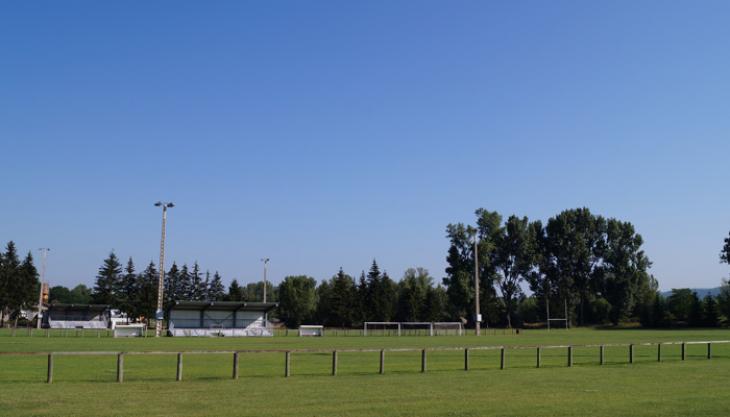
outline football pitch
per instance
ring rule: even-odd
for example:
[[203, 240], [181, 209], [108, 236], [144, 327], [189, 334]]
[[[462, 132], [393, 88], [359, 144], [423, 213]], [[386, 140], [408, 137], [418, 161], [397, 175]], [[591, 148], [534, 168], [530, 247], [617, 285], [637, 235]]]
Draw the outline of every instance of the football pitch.
[[[8, 331], [0, 331], [0, 352], [126, 352], [124, 360], [124, 383], [116, 383], [117, 355], [54, 356], [53, 384], [46, 384], [47, 355], [0, 356], [0, 416], [14, 416], [424, 416], [536, 415], [541, 416], [571, 416], [604, 415], [648, 416], [730, 415], [730, 404], [726, 402], [730, 373], [730, 344], [712, 344], [712, 360], [707, 359], [706, 344], [686, 344], [686, 360], [681, 360], [681, 345], [662, 345], [662, 362], [657, 362], [657, 347], [639, 344], [662, 342], [730, 340], [730, 330], [616, 330], [574, 329], [553, 331], [529, 330], [517, 335], [488, 330], [484, 336], [398, 337], [327, 336], [320, 338], [279, 337], [267, 338], [150, 338], [115, 339], [94, 334], [44, 337], [40, 332], [31, 337], [19, 332], [13, 338]], [[441, 350], [437, 348], [463, 348], [479, 346], [506, 346], [505, 369], [500, 369], [500, 349], [469, 350], [469, 371], [464, 370], [464, 349]], [[232, 353], [204, 354], [193, 351], [213, 351], [262, 350], [267, 352], [239, 353], [239, 379], [232, 379]], [[536, 368], [536, 346], [573, 345], [573, 366], [568, 368], [566, 348], [541, 349], [541, 368]], [[291, 353], [291, 377], [284, 378], [285, 350], [317, 350]], [[176, 381], [177, 352], [184, 352], [182, 381]], [[380, 349], [415, 349], [410, 351], [386, 351], [383, 371], [380, 375]], [[421, 349], [428, 349], [428, 372], [421, 372]], [[634, 342], [634, 363], [629, 365], [627, 346], [609, 346]], [[338, 350], [337, 376], [332, 376], [332, 350]], [[605, 343], [605, 365], [599, 365], [599, 346]], [[156, 352], [152, 355], [135, 355], [130, 352]]]

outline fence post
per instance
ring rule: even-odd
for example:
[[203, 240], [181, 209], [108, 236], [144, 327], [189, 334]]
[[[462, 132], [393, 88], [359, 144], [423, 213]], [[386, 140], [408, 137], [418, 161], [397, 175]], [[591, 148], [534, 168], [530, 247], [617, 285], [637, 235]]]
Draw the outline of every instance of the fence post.
[[661, 342], [657, 344], [657, 361], [660, 362], [662, 361], [662, 353], [661, 349], [662, 345]]
[[686, 357], [686, 346], [685, 342], [682, 342], [681, 345], [681, 360], [684, 361]]
[[567, 361], [567, 365], [568, 367], [572, 367], [573, 365], [573, 346], [568, 346], [567, 354], [568, 356]]
[[634, 360], [634, 346], [635, 345], [631, 344], [629, 346], [629, 363], [632, 364], [633, 364]]
[[536, 349], [536, 367], [539, 368], [541, 367], [541, 348], [539, 345]]
[[285, 355], [285, 377], [289, 377], [291, 374], [291, 352], [286, 350]]
[[500, 351], [500, 369], [505, 369], [506, 364], [505, 361], [505, 349], [503, 346]]
[[338, 359], [338, 355], [336, 350], [335, 349], [332, 353], [332, 372], [331, 370], [332, 376], [336, 376], [337, 374]]
[[466, 348], [464, 350], [464, 370], [467, 371], [469, 370], [469, 350], [470, 349]]
[[599, 349], [599, 361], [600, 365], [604, 365], [605, 363], [605, 346], [603, 345], [601, 345]]
[[381, 348], [380, 353], [379, 368], [379, 372], [381, 375], [384, 374], [385, 368], [384, 369], [385, 357], [385, 350]]
[[47, 371], [47, 384], [51, 384], [53, 380], [53, 371], [54, 361], [53, 354], [49, 352], [48, 356]]
[[124, 378], [124, 356], [123, 352], [119, 352], [117, 356], [117, 381], [118, 383], [122, 383]]
[[183, 353], [179, 352], [177, 355], [176, 379], [176, 381], [180, 381], [182, 380], [183, 362]]
[[707, 359], [711, 359], [712, 355], [711, 346], [711, 342], [708, 342], [707, 345]]
[[427, 371], [427, 358], [426, 349], [422, 349], [421, 354], [421, 372], [424, 373]]
[[239, 352], [234, 352], [233, 357], [233, 364], [232, 377], [234, 380], [239, 378]]

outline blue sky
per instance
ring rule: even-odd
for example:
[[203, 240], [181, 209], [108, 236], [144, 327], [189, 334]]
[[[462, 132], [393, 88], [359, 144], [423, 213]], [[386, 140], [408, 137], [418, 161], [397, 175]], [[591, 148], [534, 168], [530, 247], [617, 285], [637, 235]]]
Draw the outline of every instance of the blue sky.
[[49, 246], [48, 277], [52, 284], [92, 283], [98, 266], [111, 249], [141, 265], [158, 258], [160, 213], [152, 204], [161, 198], [176, 202], [169, 219], [168, 261], [193, 262], [246, 282], [261, 278], [261, 256], [271, 257], [271, 277], [276, 281], [289, 274], [307, 274], [323, 280], [342, 268], [355, 276], [375, 258], [396, 279], [410, 266], [424, 266], [441, 279], [448, 245], [444, 229], [449, 222], [471, 221], [477, 207], [544, 220], [566, 208], [586, 206], [596, 213], [631, 221], [643, 236], [661, 288], [717, 286], [730, 269], [718, 263], [718, 253], [730, 226], [727, 157], [730, 153], [729, 2], [650, 1], [398, 2], [44, 2], [4, 2], [0, 7], [0, 219], [0, 241], [15, 240], [23, 251]]

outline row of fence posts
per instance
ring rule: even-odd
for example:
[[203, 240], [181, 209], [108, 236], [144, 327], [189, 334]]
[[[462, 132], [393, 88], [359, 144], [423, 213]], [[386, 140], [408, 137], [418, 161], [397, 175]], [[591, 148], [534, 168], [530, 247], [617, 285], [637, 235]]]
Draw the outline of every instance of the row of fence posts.
[[[124, 361], [125, 353], [117, 353], [117, 382], [121, 383], [124, 379]], [[285, 358], [284, 377], [290, 377], [292, 372], [292, 351], [285, 351]], [[47, 383], [53, 383], [54, 354], [50, 353], [47, 358]], [[181, 381], [183, 377], [183, 352], [177, 352], [176, 381]], [[238, 379], [240, 358], [239, 352], [233, 352], [232, 379]], [[334, 349], [332, 353], [331, 368], [331, 375], [336, 376], [338, 372], [338, 351]], [[385, 356], [386, 350], [382, 348], [379, 352], [379, 374], [385, 374]], [[427, 349], [421, 349], [421, 373], [427, 372]], [[505, 369], [507, 365], [506, 360], [506, 347], [500, 347], [500, 369]], [[470, 367], [470, 348], [465, 348], [463, 352], [464, 356], [464, 370], [468, 371]], [[573, 346], [567, 346], [567, 367], [573, 367]], [[540, 368], [542, 364], [542, 353], [543, 347], [537, 346], [536, 351], [536, 367]], [[629, 344], [628, 349], [628, 360], [630, 364], [634, 363], [635, 344]], [[599, 345], [599, 365], [605, 365], [605, 345]], [[706, 359], [712, 359], [712, 343], [708, 341], [706, 351]], [[686, 344], [681, 342], [681, 361], [686, 360]], [[657, 361], [662, 362], [662, 344], [657, 344]]]

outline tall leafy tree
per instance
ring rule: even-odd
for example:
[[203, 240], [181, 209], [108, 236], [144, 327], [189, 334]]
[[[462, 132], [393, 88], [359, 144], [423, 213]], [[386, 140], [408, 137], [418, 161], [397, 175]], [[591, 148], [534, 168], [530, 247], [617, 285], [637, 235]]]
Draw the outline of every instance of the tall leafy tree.
[[432, 288], [433, 280], [425, 268], [408, 268], [398, 286], [398, 306], [397, 319], [400, 321], [424, 321], [428, 320], [427, 313], [427, 304], [429, 292]]
[[306, 276], [287, 276], [279, 286], [279, 316], [288, 327], [296, 327], [312, 319], [316, 310], [316, 279]]
[[513, 215], [509, 217], [502, 231], [497, 233], [495, 237], [496, 243], [496, 249], [495, 266], [499, 272], [497, 276], [497, 284], [501, 292], [506, 311], [507, 326], [511, 328], [517, 298], [522, 294], [521, 284], [533, 269], [534, 261], [532, 241], [530, 235], [531, 231], [527, 217], [519, 218]]
[[93, 292], [93, 299], [94, 303], [101, 304], [117, 305], [118, 303], [121, 290], [122, 278], [122, 267], [115, 253], [112, 251], [104, 261], [98, 272]]

